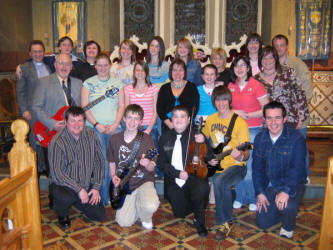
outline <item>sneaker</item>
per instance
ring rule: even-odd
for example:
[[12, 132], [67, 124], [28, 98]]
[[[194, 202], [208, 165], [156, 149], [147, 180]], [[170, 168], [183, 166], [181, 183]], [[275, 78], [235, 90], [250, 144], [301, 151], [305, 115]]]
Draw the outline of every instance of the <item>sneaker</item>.
[[288, 231], [286, 230], [282, 227], [281, 226], [280, 232], [280, 236], [283, 237], [290, 239], [294, 236], [293, 235], [294, 231]]
[[152, 221], [146, 222], [142, 221], [142, 227], [145, 229], [152, 229], [153, 227], [153, 225]]
[[240, 202], [236, 201], [234, 201], [233, 204], [233, 208], [235, 209], [239, 209], [243, 206], [242, 205]]
[[209, 195], [209, 204], [215, 204], [215, 199], [214, 195]]
[[257, 211], [257, 207], [256, 204], [252, 203], [249, 205], [249, 211], [254, 211], [252, 212]]
[[229, 226], [228, 222], [227, 222], [222, 225], [219, 226], [221, 227], [216, 230], [215, 239], [218, 240], [225, 240], [223, 239], [227, 238], [231, 231], [231, 226]]

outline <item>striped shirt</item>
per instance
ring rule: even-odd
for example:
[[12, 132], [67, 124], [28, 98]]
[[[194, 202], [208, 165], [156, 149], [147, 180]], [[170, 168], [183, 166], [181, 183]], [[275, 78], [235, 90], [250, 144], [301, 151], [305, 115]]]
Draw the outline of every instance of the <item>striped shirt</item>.
[[[124, 87], [125, 96], [129, 99], [129, 103], [132, 104], [136, 104], [140, 105], [143, 109], [144, 111], [144, 115], [142, 125], [144, 126], [149, 124], [151, 120], [154, 113], [154, 97], [158, 95], [159, 89], [155, 84], [152, 84], [146, 91], [143, 95], [137, 95], [134, 91], [133, 85], [132, 84]], [[156, 106], [155, 109], [156, 111]]]
[[78, 193], [83, 188], [87, 190], [90, 188], [100, 190], [104, 179], [105, 171], [105, 163], [101, 148], [101, 146], [97, 136], [94, 131], [88, 128], [84, 128], [77, 141], [68, 131], [66, 127], [63, 131], [57, 133], [52, 140], [48, 149], [49, 160], [50, 164], [50, 174], [49, 178], [51, 183], [55, 183], [57, 185], [69, 187]]

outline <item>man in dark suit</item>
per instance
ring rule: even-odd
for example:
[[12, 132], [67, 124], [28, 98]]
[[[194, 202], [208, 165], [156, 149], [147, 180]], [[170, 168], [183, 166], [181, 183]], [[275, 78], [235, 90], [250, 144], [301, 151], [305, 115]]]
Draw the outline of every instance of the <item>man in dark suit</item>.
[[[29, 53], [32, 60], [27, 61], [20, 65], [21, 70], [22, 74], [16, 85], [17, 100], [19, 107], [20, 115], [22, 115], [29, 125], [31, 129], [34, 123], [34, 119], [32, 115], [32, 105], [33, 95], [36, 88], [38, 79], [49, 75], [51, 71], [49, 67], [43, 62], [45, 49], [43, 42], [39, 40], [34, 40], [30, 42], [29, 49]], [[33, 133], [30, 133], [29, 138], [30, 144], [35, 151], [36, 149], [36, 141]]]
[[[72, 68], [72, 62], [70, 56], [66, 54], [61, 54], [56, 58], [55, 66], [56, 72], [46, 77], [39, 79], [36, 89], [33, 96], [32, 105], [33, 116], [43, 124], [50, 130], [61, 131], [65, 126], [65, 121], [56, 121], [51, 118], [58, 110], [64, 106], [80, 106], [80, 93], [82, 84], [81, 80], [69, 76]], [[46, 173], [48, 176], [48, 169], [46, 169]]]

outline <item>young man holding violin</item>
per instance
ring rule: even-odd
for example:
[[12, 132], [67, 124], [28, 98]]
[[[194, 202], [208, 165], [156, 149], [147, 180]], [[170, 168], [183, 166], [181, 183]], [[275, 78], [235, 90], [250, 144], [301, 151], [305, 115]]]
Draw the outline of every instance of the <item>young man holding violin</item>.
[[198, 234], [202, 237], [206, 237], [208, 232], [205, 226], [205, 209], [207, 205], [209, 190], [208, 182], [207, 178], [200, 178], [193, 174], [189, 174], [186, 170], [186, 159], [191, 159], [191, 157], [188, 153], [188, 147], [190, 128], [189, 124], [191, 119], [187, 108], [183, 106], [176, 106], [172, 112], [172, 123], [175, 129], [163, 133], [159, 141], [159, 155], [157, 164], [162, 172], [164, 173], [164, 190], [165, 198], [171, 203], [173, 214], [177, 217], [183, 218], [193, 212], [194, 214], [194, 219], [193, 223], [197, 230]]
[[[204, 133], [196, 136], [199, 143], [209, 139], [215, 148], [220, 144], [224, 142], [223, 152], [226, 150], [231, 150], [229, 155], [225, 156], [220, 163], [221, 170], [217, 170], [215, 174], [212, 176], [216, 205], [216, 223], [219, 227], [216, 231], [215, 239], [220, 240], [225, 239], [229, 234], [231, 230], [229, 223], [231, 223], [232, 217], [232, 187], [241, 181], [246, 176], [246, 161], [249, 157], [249, 150], [241, 151], [236, 148], [242, 144], [242, 143], [250, 141], [248, 126], [245, 120], [238, 116], [234, 118], [234, 124], [229, 141], [227, 138], [228, 129], [231, 123], [234, 113], [231, 109], [232, 97], [230, 91], [224, 86], [217, 86], [212, 93], [212, 101], [218, 112], [208, 117], [206, 121], [205, 126], [202, 131]], [[212, 160], [216, 166], [218, 164], [217, 160]]]

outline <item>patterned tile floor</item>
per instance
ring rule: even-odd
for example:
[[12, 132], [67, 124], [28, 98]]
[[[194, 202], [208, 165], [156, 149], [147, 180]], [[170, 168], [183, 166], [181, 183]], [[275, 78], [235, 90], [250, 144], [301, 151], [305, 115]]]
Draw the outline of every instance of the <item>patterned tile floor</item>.
[[172, 214], [170, 204], [162, 199], [160, 207], [153, 217], [154, 226], [154, 230], [143, 230], [140, 221], [128, 228], [120, 228], [114, 220], [115, 213], [109, 205], [107, 208], [107, 215], [105, 221], [101, 223], [91, 221], [74, 208], [71, 211], [70, 216], [72, 224], [71, 228], [67, 230], [62, 230], [58, 225], [56, 213], [48, 208], [48, 193], [42, 190], [41, 197], [41, 204], [43, 239], [45, 249], [164, 249], [317, 249], [321, 222], [322, 200], [315, 199], [307, 200], [303, 200], [301, 207], [293, 240], [289, 240], [284, 238], [279, 237], [280, 225], [273, 226], [267, 230], [259, 230], [255, 225], [255, 213], [249, 212], [246, 207], [233, 211], [234, 217], [234, 222], [232, 232], [226, 240], [222, 241], [218, 241], [214, 240], [215, 222], [215, 205], [209, 205], [206, 211], [207, 228], [209, 228], [209, 233], [207, 238], [200, 238], [197, 234], [195, 229], [192, 225], [193, 216], [191, 215], [184, 219], [177, 219]]

